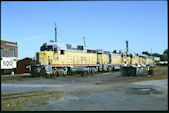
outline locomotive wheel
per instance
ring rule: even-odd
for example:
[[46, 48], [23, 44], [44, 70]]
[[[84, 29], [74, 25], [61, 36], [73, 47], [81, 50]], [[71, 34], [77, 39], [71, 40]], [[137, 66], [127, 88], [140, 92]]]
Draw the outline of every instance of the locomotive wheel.
[[59, 77], [60, 76], [64, 75], [64, 70], [63, 69], [59, 69], [58, 72]]
[[89, 74], [92, 74], [92, 68], [89, 68], [89, 72], [88, 70]]
[[92, 74], [96, 73], [95, 72], [95, 68], [92, 68]]
[[87, 74], [90, 74], [90, 68], [88, 68]]
[[45, 69], [42, 69], [39, 74], [40, 76], [45, 77], [47, 75]]
[[95, 73], [99, 72], [98, 71], [98, 69], [97, 68], [93, 68], [95, 69]]
[[68, 73], [68, 69], [66, 68], [61, 70], [63, 71], [63, 74], [65, 77]]
[[59, 76], [57, 70], [55, 69], [52, 70], [53, 74], [52, 74], [54, 77], [58, 77]]
[[59, 69], [58, 74], [58, 76], [62, 76], [62, 73]]
[[36, 67], [35, 67], [31, 69], [32, 71], [31, 70], [31, 75], [35, 77], [38, 77], [39, 75]]
[[32, 70], [31, 71], [31, 76], [36, 76], [36, 70], [34, 69]]
[[91, 68], [91, 73], [94, 74], [95, 72], [94, 68]]
[[93, 71], [91, 67], [90, 69], [90, 73], [93, 74]]
[[134, 76], [135, 75], [135, 71], [133, 70], [131, 70], [131, 75], [129, 76]]
[[102, 67], [100, 67], [98, 68], [99, 72], [102, 72], [103, 71]]
[[108, 67], [107, 71], [108, 69], [108, 72], [111, 72], [111, 67]]

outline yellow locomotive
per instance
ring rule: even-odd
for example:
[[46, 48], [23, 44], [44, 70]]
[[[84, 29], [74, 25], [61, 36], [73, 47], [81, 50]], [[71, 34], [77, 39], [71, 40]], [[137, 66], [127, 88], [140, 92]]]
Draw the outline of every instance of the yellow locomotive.
[[110, 51], [104, 51], [100, 49], [95, 49], [83, 48], [85, 47], [79, 45], [75, 47], [71, 47], [73, 46], [69, 44], [61, 44], [54, 42], [50, 42], [48, 43], [44, 43], [41, 47], [40, 52], [36, 52], [36, 63], [33, 63], [31, 67], [31, 74], [34, 75], [51, 75], [55, 76], [66, 75], [70, 72], [78, 71], [82, 72], [95, 73], [99, 71], [112, 71], [112, 69], [116, 68], [120, 69], [122, 65], [126, 64], [126, 66], [131, 65], [139, 65], [143, 64], [147, 65], [151, 63], [150, 58], [146, 58], [137, 56], [130, 55], [126, 55], [122, 53], [114, 53]]
[[148, 56], [144, 55], [141, 55], [129, 53], [127, 54], [122, 55], [125, 56], [121, 59], [123, 59], [123, 63], [122, 66], [126, 66], [141, 67], [141, 66], [146, 67], [144, 66], [153, 67], [155, 65], [155, 61], [154, 61], [153, 57]]
[[71, 71], [86, 71], [89, 73], [95, 73], [99, 71], [110, 71], [114, 68], [120, 68], [120, 67], [123, 63], [123, 61], [121, 55], [122, 54], [116, 54], [109, 51], [98, 50], [94, 49], [85, 48], [82, 46], [72, 47], [72, 45], [68, 44], [59, 44], [54, 42], [50, 42], [48, 43], [44, 43], [41, 47], [41, 48], [40, 52], [37, 52], [36, 55], [36, 64], [32, 65], [31, 72], [34, 75], [45, 75], [46, 73], [50, 75], [57, 75], [55, 76], [62, 75], [66, 75]]

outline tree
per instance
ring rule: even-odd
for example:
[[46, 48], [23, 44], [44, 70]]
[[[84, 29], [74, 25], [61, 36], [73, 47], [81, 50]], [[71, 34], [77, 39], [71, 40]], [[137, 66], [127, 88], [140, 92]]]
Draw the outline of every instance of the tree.
[[149, 54], [148, 51], [144, 51], [141, 53], [146, 55], [151, 56], [150, 52]]
[[166, 49], [163, 53], [163, 54], [160, 58], [161, 61], [168, 61], [168, 49]]
[[167, 55], [168, 57], [168, 49], [166, 49], [163, 53], [163, 55]]
[[155, 57], [161, 57], [162, 55], [157, 53], [153, 53], [152, 56]]

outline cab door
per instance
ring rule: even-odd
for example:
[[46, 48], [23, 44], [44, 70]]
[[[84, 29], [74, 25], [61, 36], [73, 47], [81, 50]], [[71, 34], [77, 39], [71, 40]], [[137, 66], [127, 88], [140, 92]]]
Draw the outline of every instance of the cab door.
[[98, 64], [102, 64], [103, 62], [102, 54], [100, 53], [98, 53], [97, 56], [97, 62]]
[[109, 59], [108, 63], [111, 64], [112, 60], [112, 55], [110, 53], [108, 56], [108, 61]]

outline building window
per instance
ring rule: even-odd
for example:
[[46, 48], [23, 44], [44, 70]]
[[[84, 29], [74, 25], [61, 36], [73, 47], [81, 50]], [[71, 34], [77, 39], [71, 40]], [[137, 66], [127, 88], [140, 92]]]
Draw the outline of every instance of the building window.
[[5, 56], [4, 55], [4, 50], [5, 49], [1, 48], [1, 57]]
[[9, 54], [10, 57], [14, 57], [14, 49], [10, 49]]

